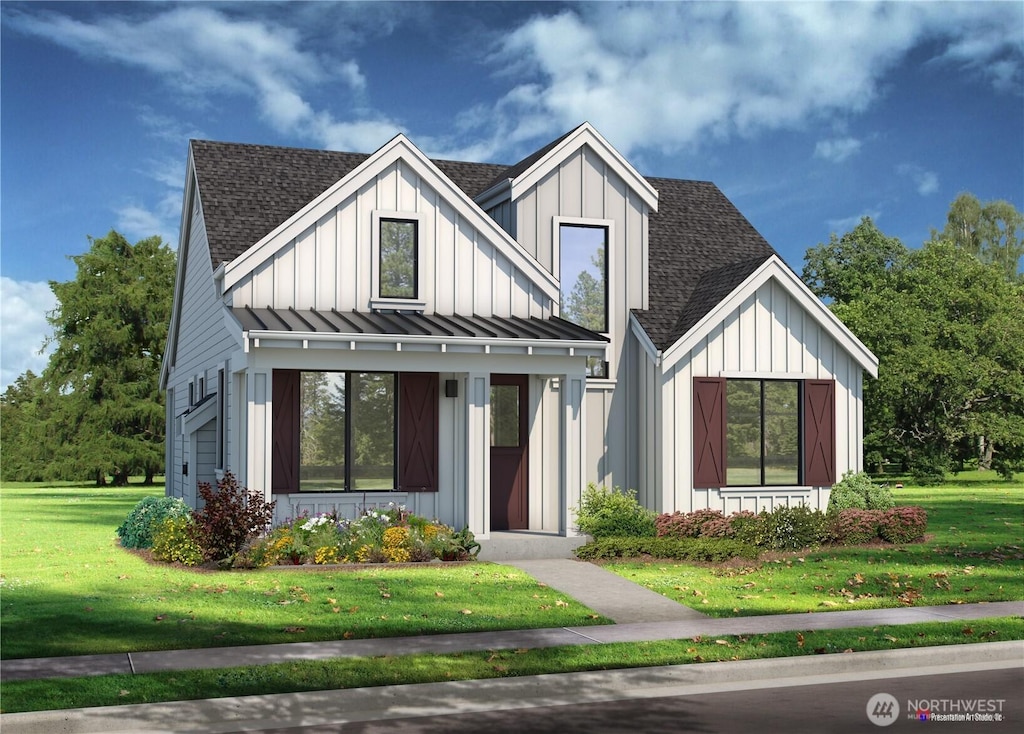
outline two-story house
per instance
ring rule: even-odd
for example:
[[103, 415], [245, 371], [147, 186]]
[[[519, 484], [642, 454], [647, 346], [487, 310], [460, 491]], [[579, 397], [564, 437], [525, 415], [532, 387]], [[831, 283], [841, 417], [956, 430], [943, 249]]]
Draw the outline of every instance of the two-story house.
[[196, 485], [231, 470], [241, 483], [277, 501], [277, 519], [332, 510], [353, 517], [360, 509], [394, 503], [489, 539], [498, 531], [525, 530], [573, 537], [573, 511], [587, 482], [635, 488], [642, 503], [660, 512], [711, 507], [727, 512], [803, 502], [824, 509], [831, 486], [844, 471], [861, 467], [863, 373], [877, 374], [877, 359], [806, 287], [717, 188], [711, 183], [643, 177], [587, 123], [512, 166], [428, 159], [402, 134], [370, 155], [201, 141], [190, 142], [173, 313], [161, 379], [167, 394], [167, 493], [196, 503]]

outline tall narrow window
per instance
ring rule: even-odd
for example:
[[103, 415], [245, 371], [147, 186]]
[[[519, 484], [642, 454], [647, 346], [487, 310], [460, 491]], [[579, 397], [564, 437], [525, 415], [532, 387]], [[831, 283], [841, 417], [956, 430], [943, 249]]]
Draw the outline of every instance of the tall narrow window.
[[302, 372], [301, 377], [300, 418], [300, 465], [299, 488], [304, 491], [312, 491], [344, 488], [346, 480], [347, 409], [345, 373], [323, 372]]
[[379, 247], [379, 294], [381, 298], [414, 299], [418, 297], [418, 284], [417, 280], [418, 264], [418, 227], [416, 221], [381, 218], [380, 222]]
[[396, 488], [395, 465], [395, 375], [391, 373], [351, 373], [349, 392], [351, 399], [351, 475], [350, 490], [390, 490]]
[[[608, 295], [607, 246], [608, 231], [606, 227], [589, 225], [561, 224], [559, 228], [560, 261], [559, 265], [561, 317], [573, 323], [596, 332], [605, 332], [609, 331], [608, 316]], [[589, 377], [607, 377], [607, 363], [596, 357], [588, 358], [587, 373]]]

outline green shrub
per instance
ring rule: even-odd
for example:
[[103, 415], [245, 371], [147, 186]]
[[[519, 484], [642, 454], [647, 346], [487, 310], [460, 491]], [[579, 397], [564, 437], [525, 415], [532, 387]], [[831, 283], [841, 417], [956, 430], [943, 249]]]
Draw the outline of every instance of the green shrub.
[[116, 531], [121, 540], [121, 545], [126, 548], [138, 549], [153, 547], [155, 528], [164, 520], [171, 517], [180, 517], [189, 515], [191, 510], [181, 499], [172, 497], [155, 497], [149, 496], [139, 501]]
[[867, 509], [872, 510], [887, 510], [895, 507], [895, 501], [893, 497], [892, 492], [888, 486], [873, 485], [868, 489], [867, 496]]
[[831, 491], [827, 512], [831, 514], [836, 513], [849, 509], [872, 510], [883, 510], [892, 508], [895, 504], [890, 488], [874, 484], [865, 472], [846, 472], [840, 481], [834, 485]]
[[199, 482], [198, 492], [205, 505], [193, 513], [198, 538], [203, 548], [204, 556], [209, 560], [220, 560], [232, 557], [254, 536], [265, 531], [272, 523], [274, 502], [266, 503], [260, 493], [240, 487], [232, 474], [227, 471], [214, 490], [208, 482]]
[[195, 525], [190, 515], [166, 517], [156, 528], [153, 541], [153, 557], [157, 560], [165, 562], [179, 562], [185, 565], [192, 566], [197, 565], [203, 561], [203, 550], [195, 535]]
[[758, 554], [757, 549], [749, 544], [730, 539], [688, 538], [684, 539], [667, 537], [604, 537], [578, 547], [575, 551], [576, 556], [583, 560], [603, 560], [647, 556], [658, 558], [699, 562], [722, 562], [736, 557], [756, 559]]
[[614, 537], [653, 537], [655, 533], [655, 513], [640, 505], [636, 498], [635, 490], [622, 491], [617, 487], [611, 490], [605, 487], [598, 487], [591, 482], [583, 492], [580, 506], [576, 509], [578, 530], [595, 538]]
[[824, 513], [802, 504], [795, 506], [780, 506], [770, 511], [764, 510], [753, 518], [753, 522], [745, 523], [737, 532], [737, 539], [754, 545], [760, 548], [775, 550], [795, 550], [816, 546], [824, 539], [826, 534]]

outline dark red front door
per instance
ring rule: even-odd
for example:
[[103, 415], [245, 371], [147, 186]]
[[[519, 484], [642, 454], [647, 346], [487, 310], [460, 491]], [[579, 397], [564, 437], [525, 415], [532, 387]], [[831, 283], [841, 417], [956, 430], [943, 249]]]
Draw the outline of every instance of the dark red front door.
[[491, 500], [490, 524], [491, 530], [527, 529], [529, 525], [528, 498], [528, 378], [524, 375], [496, 375], [491, 375], [490, 460]]

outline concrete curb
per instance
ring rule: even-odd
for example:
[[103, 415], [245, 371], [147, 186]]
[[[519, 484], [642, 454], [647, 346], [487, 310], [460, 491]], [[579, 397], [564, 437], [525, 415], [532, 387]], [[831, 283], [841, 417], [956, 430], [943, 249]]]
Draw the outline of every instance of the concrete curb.
[[1004, 642], [734, 662], [546, 675], [532, 677], [328, 691], [1, 715], [0, 722], [5, 734], [90, 734], [94, 732], [231, 732], [303, 726], [334, 725], [364, 721], [589, 702], [609, 701], [871, 679], [1024, 667], [1024, 641]]

